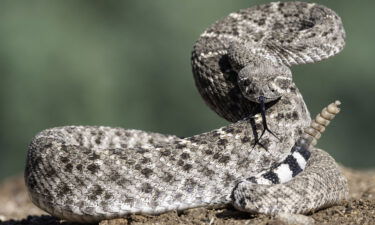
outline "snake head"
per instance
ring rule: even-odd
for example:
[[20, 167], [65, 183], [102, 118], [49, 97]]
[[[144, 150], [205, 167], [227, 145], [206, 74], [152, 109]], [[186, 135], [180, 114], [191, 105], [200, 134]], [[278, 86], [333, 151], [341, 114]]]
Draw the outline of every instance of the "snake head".
[[239, 71], [238, 76], [238, 84], [241, 91], [244, 96], [248, 99], [253, 102], [260, 103], [259, 99], [261, 99], [266, 103], [277, 100], [284, 95], [288, 90], [293, 83], [290, 69], [287, 66], [268, 62], [264, 62], [260, 63], [250, 63]]

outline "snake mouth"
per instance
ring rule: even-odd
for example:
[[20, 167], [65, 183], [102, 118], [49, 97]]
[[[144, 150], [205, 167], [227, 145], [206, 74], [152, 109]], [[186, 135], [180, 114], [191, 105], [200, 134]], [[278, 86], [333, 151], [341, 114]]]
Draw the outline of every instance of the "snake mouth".
[[253, 98], [249, 99], [249, 100], [254, 102], [258, 104], [266, 104], [267, 108], [268, 108], [273, 105], [279, 100], [281, 99], [281, 96], [270, 97], [265, 95], [260, 95], [256, 97], [254, 96]]
[[262, 104], [263, 103], [267, 103], [271, 101], [275, 100], [275, 98], [265, 97], [267, 96], [261, 95], [258, 97], [258, 103]]
[[281, 98], [281, 96], [280, 96], [276, 98], [272, 98], [261, 95], [257, 98], [257, 102], [258, 104], [263, 105], [264, 104], [266, 108], [269, 108], [278, 102]]

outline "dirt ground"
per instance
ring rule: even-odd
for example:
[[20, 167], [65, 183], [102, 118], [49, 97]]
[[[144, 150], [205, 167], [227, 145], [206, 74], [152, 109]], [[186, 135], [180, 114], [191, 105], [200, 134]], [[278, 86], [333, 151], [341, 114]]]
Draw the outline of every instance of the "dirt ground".
[[[318, 211], [307, 216], [314, 219], [316, 224], [327, 224], [354, 225], [375, 224], [375, 171], [360, 171], [348, 169], [344, 169], [344, 173], [347, 177], [349, 181], [351, 199], [343, 204]], [[212, 209], [198, 208], [179, 212], [173, 212], [167, 213], [157, 216], [148, 216], [134, 215], [124, 219], [107, 220], [99, 223], [99, 225], [142, 224], [216, 224], [250, 224], [269, 225], [286, 224], [275, 218], [263, 215], [251, 215], [246, 213], [242, 213], [230, 208], [222, 209]], [[62, 221], [54, 217], [48, 215], [44, 212], [40, 210], [29, 201], [24, 185], [22, 176], [7, 179], [0, 183], [0, 225], [34, 225], [38, 224], [45, 225], [54, 225], [58, 224], [69, 225], [75, 224]]]

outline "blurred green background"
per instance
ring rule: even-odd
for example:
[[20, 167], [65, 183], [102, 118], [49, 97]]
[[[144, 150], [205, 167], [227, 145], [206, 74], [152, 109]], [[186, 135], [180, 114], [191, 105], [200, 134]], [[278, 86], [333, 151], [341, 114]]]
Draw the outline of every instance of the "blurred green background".
[[[201, 0], [177, 1], [168, 0], [86, 1], [12, 1], [0, 1], [0, 179], [23, 171], [28, 142], [37, 132], [50, 127], [66, 125], [100, 125], [117, 126], [187, 136], [210, 130], [228, 124], [206, 107], [195, 88], [190, 63], [190, 52], [195, 41], [203, 30], [215, 21], [236, 10], [267, 2], [242, 0], [233, 1]], [[375, 98], [375, 27], [375, 1], [356, 1], [342, 0], [338, 1], [316, 1], [333, 9], [342, 17], [347, 34], [347, 45], [343, 52], [336, 57], [317, 64], [304, 65], [293, 68], [294, 78], [304, 96], [310, 111], [314, 115], [329, 102], [339, 98], [343, 103], [343, 110], [324, 136], [319, 146], [325, 149], [344, 165], [357, 168], [375, 167], [374, 132]]]

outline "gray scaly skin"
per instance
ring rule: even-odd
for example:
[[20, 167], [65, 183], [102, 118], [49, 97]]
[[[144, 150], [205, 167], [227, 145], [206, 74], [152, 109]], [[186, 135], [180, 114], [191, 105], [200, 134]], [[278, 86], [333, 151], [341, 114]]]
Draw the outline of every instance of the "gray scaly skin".
[[[269, 103], [282, 96], [288, 91], [294, 91], [291, 86], [293, 86], [291, 72], [288, 66], [320, 61], [336, 54], [342, 50], [345, 44], [345, 33], [341, 20], [335, 12], [323, 6], [301, 2], [277, 2], [240, 10], [231, 14], [215, 23], [203, 32], [195, 45], [192, 55], [192, 63], [194, 76], [199, 92], [212, 110], [229, 121], [234, 122], [259, 113], [259, 108], [257, 103], [259, 95], [263, 94]], [[307, 111], [305, 105], [301, 105], [302, 109]], [[300, 95], [299, 91], [295, 91], [295, 95]]]
[[[30, 144], [26, 162], [25, 179], [32, 201], [38, 206], [51, 214], [67, 220], [89, 222], [125, 216], [132, 213], [144, 213], [153, 214], [202, 206], [215, 206], [233, 203], [238, 209], [268, 213], [302, 213], [342, 201], [347, 195], [347, 184], [333, 160], [327, 153], [312, 148], [311, 155], [305, 170], [286, 183], [266, 185], [250, 183], [244, 178], [255, 177], [278, 165], [291, 154], [298, 137], [302, 137], [304, 128], [309, 126], [311, 119], [300, 92], [293, 82], [289, 66], [293, 64], [318, 61], [335, 54], [341, 50], [344, 44], [344, 32], [339, 17], [332, 11], [324, 7], [306, 3], [293, 2], [289, 3], [274, 3], [242, 10], [219, 21], [204, 32], [196, 43], [192, 56], [193, 71], [198, 89], [209, 106], [221, 116], [234, 123], [216, 130], [186, 138], [128, 129], [104, 127], [74, 126], [51, 128], [38, 133]], [[272, 206], [259, 190], [274, 190], [271, 200], [277, 199], [278, 207], [268, 211]], [[260, 115], [259, 96], [267, 106], [265, 118]], [[275, 136], [268, 132], [258, 139], [265, 129], [264, 120]], [[251, 201], [255, 204], [260, 210], [252, 210]], [[296, 205], [291, 199], [304, 199]]]

